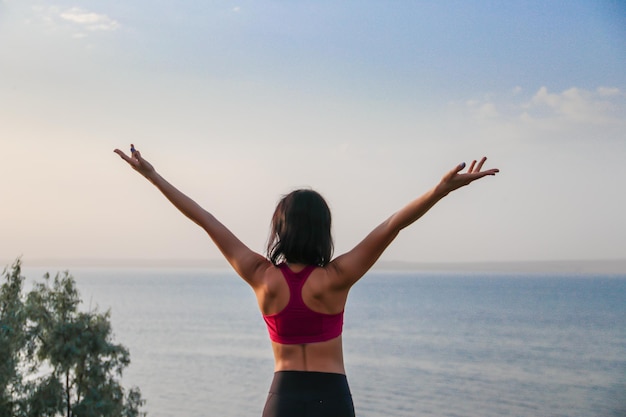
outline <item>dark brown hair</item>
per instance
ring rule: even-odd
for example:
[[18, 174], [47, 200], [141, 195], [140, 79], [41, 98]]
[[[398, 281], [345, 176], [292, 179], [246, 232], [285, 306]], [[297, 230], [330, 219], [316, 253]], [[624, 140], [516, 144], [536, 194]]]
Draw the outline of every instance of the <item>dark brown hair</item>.
[[310, 265], [324, 266], [329, 263], [333, 252], [333, 243], [331, 233], [331, 214], [328, 205], [320, 194], [312, 190], [300, 189], [285, 195], [279, 202], [273, 215], [267, 249], [268, 258], [275, 266], [281, 262], [298, 263]]

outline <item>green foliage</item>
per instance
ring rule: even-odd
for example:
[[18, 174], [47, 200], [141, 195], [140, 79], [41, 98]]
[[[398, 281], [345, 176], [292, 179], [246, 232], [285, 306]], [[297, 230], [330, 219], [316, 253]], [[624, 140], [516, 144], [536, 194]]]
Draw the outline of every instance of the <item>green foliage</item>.
[[22, 353], [28, 342], [25, 330], [27, 321], [26, 314], [21, 294], [24, 278], [21, 274], [21, 261], [17, 259], [9, 272], [6, 268], [3, 272], [4, 280], [0, 289], [0, 416], [7, 416], [12, 415], [12, 411], [20, 406], [20, 393], [22, 389], [22, 377], [19, 367], [22, 360]]
[[9, 415], [19, 417], [52, 417], [64, 415], [68, 417], [135, 417], [146, 416], [140, 410], [143, 403], [139, 389], [133, 388], [127, 392], [119, 383], [119, 379], [130, 362], [129, 352], [122, 344], [113, 344], [109, 310], [103, 314], [96, 311], [82, 312], [78, 311], [81, 300], [73, 277], [67, 272], [56, 275], [52, 280], [47, 273], [42, 281], [35, 284], [24, 300], [22, 293], [24, 278], [21, 274], [21, 261], [17, 259], [10, 271], [4, 270], [4, 282], [0, 290], [0, 416]]

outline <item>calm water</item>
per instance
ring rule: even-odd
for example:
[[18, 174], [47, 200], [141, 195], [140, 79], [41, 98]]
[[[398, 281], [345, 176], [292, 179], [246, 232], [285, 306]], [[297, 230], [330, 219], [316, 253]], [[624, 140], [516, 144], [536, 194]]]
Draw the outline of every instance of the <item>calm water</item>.
[[[345, 315], [344, 346], [348, 377], [359, 417], [463, 416], [468, 417], [626, 416], [626, 276], [593, 276], [372, 272], [352, 289]], [[130, 348], [132, 363], [123, 377], [124, 386], [139, 385], [146, 402], [149, 417], [184, 417], [207, 416], [235, 417], [260, 416], [273, 372], [272, 355], [265, 328], [251, 290], [230, 271], [190, 269], [112, 269], [80, 268], [71, 269], [86, 307], [111, 308], [115, 341]], [[39, 279], [48, 268], [23, 268], [28, 279]]]

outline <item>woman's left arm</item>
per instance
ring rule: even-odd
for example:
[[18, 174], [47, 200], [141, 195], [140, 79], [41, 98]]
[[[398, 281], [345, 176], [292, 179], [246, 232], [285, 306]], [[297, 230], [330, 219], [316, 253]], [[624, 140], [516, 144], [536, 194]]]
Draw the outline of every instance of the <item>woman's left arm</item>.
[[451, 192], [469, 184], [483, 177], [495, 175], [500, 170], [492, 169], [481, 171], [486, 159], [483, 157], [479, 162], [473, 161], [468, 168], [467, 172], [462, 173], [466, 163], [460, 164], [446, 174], [436, 186], [395, 213], [369, 233], [365, 238], [350, 251], [338, 257], [328, 265], [334, 273], [334, 281], [340, 289], [348, 288], [361, 278], [373, 265], [399, 233], [403, 229], [417, 221], [437, 203]]

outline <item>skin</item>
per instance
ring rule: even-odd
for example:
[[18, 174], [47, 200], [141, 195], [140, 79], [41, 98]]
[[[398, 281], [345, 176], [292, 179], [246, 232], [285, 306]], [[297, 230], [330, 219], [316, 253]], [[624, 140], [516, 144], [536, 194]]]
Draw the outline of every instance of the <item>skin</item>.
[[[439, 201], [450, 193], [477, 180], [498, 173], [498, 169], [482, 170], [486, 157], [478, 161], [474, 160], [465, 171], [465, 163], [460, 164], [445, 174], [437, 185], [393, 214], [370, 232], [366, 237], [351, 250], [337, 257], [324, 267], [317, 267], [311, 274], [303, 287], [302, 294], [305, 304], [313, 310], [321, 313], [336, 314], [344, 310], [350, 288], [369, 270], [401, 230], [418, 220]], [[130, 156], [118, 149], [114, 151], [134, 169], [156, 186], [167, 199], [187, 217], [204, 229], [239, 276], [249, 284], [255, 293], [260, 310], [264, 315], [278, 313], [288, 304], [289, 290], [280, 270], [265, 257], [251, 250], [211, 214], [164, 179], [132, 144]], [[342, 336], [324, 342], [295, 345], [288, 345], [272, 342], [275, 364], [275, 371], [290, 370], [327, 372], [345, 374], [342, 347]], [[289, 268], [296, 272], [302, 270], [306, 265], [288, 264]]]

